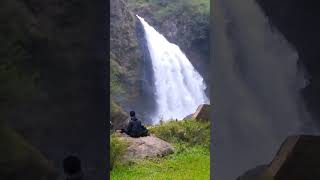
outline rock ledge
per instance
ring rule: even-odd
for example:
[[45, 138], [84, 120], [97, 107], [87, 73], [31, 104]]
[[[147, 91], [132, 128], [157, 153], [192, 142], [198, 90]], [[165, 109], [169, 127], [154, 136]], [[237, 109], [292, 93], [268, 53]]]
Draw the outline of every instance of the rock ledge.
[[169, 143], [161, 139], [160, 139], [153, 135], [147, 136], [148, 137], [133, 138], [125, 134], [117, 133], [116, 132], [116, 136], [125, 141], [129, 143], [129, 146], [126, 153], [123, 158], [126, 160], [133, 160], [149, 158], [156, 157], [161, 157], [165, 156], [174, 152], [174, 150], [173, 146]]

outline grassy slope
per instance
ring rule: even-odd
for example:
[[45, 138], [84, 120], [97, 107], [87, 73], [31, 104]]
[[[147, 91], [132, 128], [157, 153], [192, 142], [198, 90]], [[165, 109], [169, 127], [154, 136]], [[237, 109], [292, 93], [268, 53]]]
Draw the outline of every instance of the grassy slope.
[[195, 180], [200, 179], [202, 180], [209, 179], [210, 173], [210, 153], [209, 149], [210, 137], [210, 124], [207, 122], [199, 122], [192, 120], [184, 120], [182, 121], [171, 121], [155, 126], [149, 127], [151, 133], [155, 134], [156, 136], [173, 144], [176, 150], [174, 154], [168, 156], [163, 158], [158, 158], [145, 160], [132, 163], [126, 163], [118, 162], [117, 164], [111, 172], [111, 180], [117, 180], [124, 179], [128, 180], [145, 179], [163, 179], [186, 180], [190, 179]]
[[210, 179], [210, 154], [209, 150], [203, 147], [199, 146], [195, 146], [185, 151], [180, 153], [176, 153], [167, 157], [163, 159], [149, 160], [140, 161], [133, 165], [127, 165], [119, 166], [112, 171], [111, 172], [111, 180], [121, 180], [125, 179], [129, 180], [134, 179], [145, 180], [150, 179], [155, 180], [159, 179], [164, 180], [162, 179], [186, 180], [190, 179], [195, 180], [199, 179], [200, 180]]

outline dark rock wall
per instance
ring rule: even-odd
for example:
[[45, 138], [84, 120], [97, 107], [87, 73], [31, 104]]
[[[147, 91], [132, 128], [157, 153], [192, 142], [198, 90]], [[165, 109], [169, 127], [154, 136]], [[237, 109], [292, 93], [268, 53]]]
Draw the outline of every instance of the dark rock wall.
[[111, 65], [111, 68], [115, 68], [122, 69], [122, 72], [119, 76], [119, 81], [117, 82], [121, 87], [122, 93], [116, 92], [112, 92], [111, 97], [115, 102], [122, 106], [125, 111], [135, 110], [137, 113], [137, 117], [144, 122], [149, 122], [150, 113], [154, 110], [154, 103], [153, 98], [154, 98], [151, 79], [147, 78], [152, 77], [152, 73], [149, 69], [153, 69], [148, 58], [148, 54], [145, 43], [143, 30], [138, 20], [130, 10], [128, 6], [128, 2], [125, 0], [116, 0], [111, 2], [110, 31], [110, 45], [111, 61], [115, 61], [118, 65], [117, 67]]
[[314, 115], [314, 118], [320, 126], [320, 93], [320, 61], [319, 63], [320, 55], [319, 51], [320, 33], [319, 35], [320, 25], [319, 21], [320, 17], [320, 12], [318, 9], [320, 3], [316, 1], [310, 1], [288, 0], [281, 1], [271, 0], [256, 0], [270, 20], [272, 25], [279, 30], [296, 49], [298, 51], [300, 64], [305, 67], [308, 76], [309, 82], [308, 86], [302, 91], [304, 97], [309, 111]]

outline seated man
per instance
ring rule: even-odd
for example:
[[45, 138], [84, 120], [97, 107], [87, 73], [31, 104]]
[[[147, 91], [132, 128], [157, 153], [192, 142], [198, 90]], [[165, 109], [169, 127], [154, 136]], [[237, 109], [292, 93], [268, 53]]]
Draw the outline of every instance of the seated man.
[[131, 120], [128, 125], [126, 129], [122, 129], [121, 132], [123, 132], [127, 134], [132, 137], [137, 137], [148, 136], [148, 131], [135, 116], [135, 112], [133, 111], [131, 111], [130, 114]]

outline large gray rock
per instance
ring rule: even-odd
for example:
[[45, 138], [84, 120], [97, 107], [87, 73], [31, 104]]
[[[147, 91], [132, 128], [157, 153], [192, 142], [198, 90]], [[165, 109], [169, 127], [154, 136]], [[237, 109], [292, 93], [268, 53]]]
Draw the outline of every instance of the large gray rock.
[[129, 145], [126, 153], [123, 158], [126, 160], [135, 160], [148, 158], [157, 157], [161, 157], [165, 156], [174, 152], [174, 150], [173, 146], [169, 143], [154, 136], [155, 135], [146, 136], [148, 137], [133, 138], [125, 134], [117, 133], [116, 132], [116, 136], [120, 138], [122, 140], [128, 142]]

